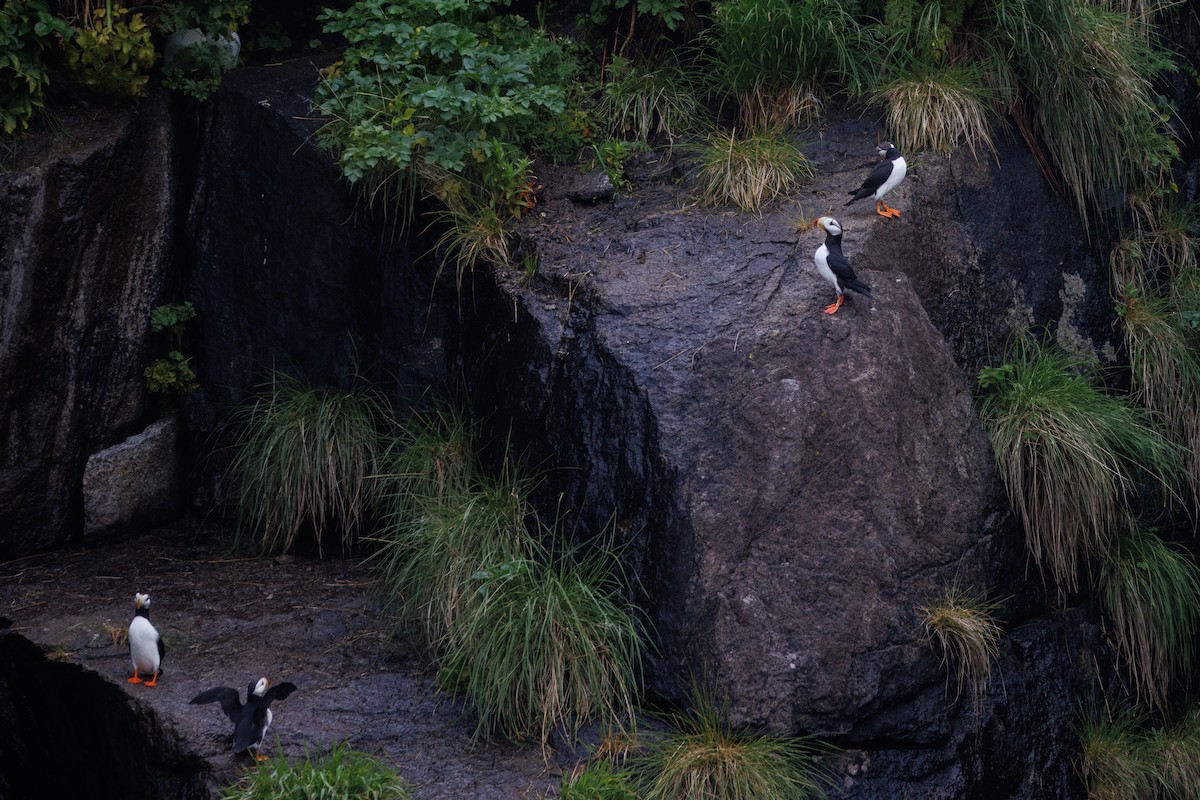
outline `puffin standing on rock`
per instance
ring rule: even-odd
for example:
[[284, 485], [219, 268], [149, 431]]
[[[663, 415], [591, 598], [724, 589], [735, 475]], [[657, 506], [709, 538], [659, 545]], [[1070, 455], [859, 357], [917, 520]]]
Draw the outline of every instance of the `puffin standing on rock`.
[[906, 161], [895, 146], [890, 142], [883, 142], [876, 146], [880, 155], [884, 160], [874, 168], [860, 188], [850, 193], [851, 198], [846, 204], [847, 206], [860, 199], [873, 196], [876, 203], [876, 212], [879, 216], [898, 218], [902, 214], [899, 210], [888, 207], [882, 199], [887, 193], [895, 189], [903, 180], [907, 171]]
[[834, 314], [842, 305], [846, 290], [851, 290], [872, 298], [871, 289], [857, 277], [850, 263], [841, 250], [842, 229], [839, 222], [831, 216], [823, 216], [814, 221], [814, 225], [826, 232], [826, 239], [814, 252], [814, 261], [821, 276], [832, 285], [837, 293], [837, 300], [825, 308], [823, 313]]
[[[138, 592], [135, 596], [135, 615], [128, 628], [128, 644], [133, 667], [133, 676], [128, 679], [128, 683], [142, 683], [149, 688], [157, 685], [157, 678], [161, 671], [161, 662], [165, 655], [165, 645], [159, 633], [149, 621], [148, 614], [150, 603], [149, 595]], [[151, 674], [151, 678], [144, 682], [140, 676], [141, 673]]]
[[248, 684], [246, 704], [241, 703], [237, 690], [227, 687], [216, 687], [203, 691], [191, 700], [190, 704], [202, 704], [217, 701], [224, 712], [235, 725], [232, 751], [237, 754], [253, 749], [256, 762], [268, 758], [260, 752], [274, 716], [268, 705], [274, 700], [283, 700], [298, 688], [289, 681], [272, 686], [268, 678], [264, 677]]

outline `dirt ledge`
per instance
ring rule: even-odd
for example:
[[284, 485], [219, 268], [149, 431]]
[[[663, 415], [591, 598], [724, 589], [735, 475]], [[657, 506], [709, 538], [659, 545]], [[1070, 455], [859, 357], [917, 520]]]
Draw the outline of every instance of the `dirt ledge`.
[[[392, 634], [391, 623], [374, 594], [370, 570], [357, 560], [315, 561], [291, 557], [251, 558], [232, 553], [230, 531], [216, 524], [187, 519], [123, 542], [92, 549], [77, 548], [0, 563], [0, 613], [12, 620], [12, 629], [46, 649], [100, 675], [152, 708], [212, 769], [211, 792], [233, 781], [247, 762], [230, 754], [231, 727], [216, 706], [191, 706], [187, 701], [201, 690], [218, 684], [243, 688], [258, 675], [296, 683], [298, 692], [274, 706], [276, 746], [268, 752], [299, 756], [345, 740], [351, 747], [383, 757], [406, 781], [418, 800], [543, 798], [557, 793], [562, 774], [584, 757], [583, 745], [553, 751], [547, 764], [536, 745], [520, 746], [505, 742], [472, 743], [474, 719], [457, 698], [439, 691], [435, 680], [409, 642]], [[156, 688], [128, 684], [130, 664], [126, 648], [114, 642], [111, 631], [125, 629], [132, 615], [132, 598], [138, 590], [152, 595], [151, 618], [168, 643], [163, 674]]]

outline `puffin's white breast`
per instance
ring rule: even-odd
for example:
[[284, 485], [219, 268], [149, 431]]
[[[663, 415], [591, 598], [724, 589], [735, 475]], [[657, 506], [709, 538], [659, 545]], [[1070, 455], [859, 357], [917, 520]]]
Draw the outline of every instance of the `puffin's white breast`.
[[129, 628], [129, 641], [131, 656], [134, 665], [137, 669], [147, 672], [157, 672], [160, 661], [158, 649], [158, 633], [149, 620], [141, 616], [137, 616], [131, 622]]

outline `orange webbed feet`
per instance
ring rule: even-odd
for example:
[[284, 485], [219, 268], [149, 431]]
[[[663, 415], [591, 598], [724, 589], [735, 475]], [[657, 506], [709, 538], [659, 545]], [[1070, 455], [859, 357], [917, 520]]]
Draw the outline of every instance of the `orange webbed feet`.
[[842, 306], [844, 299], [844, 295], [839, 295], [835, 302], [827, 306], [824, 310], [824, 314], [833, 314]]
[[143, 682], [139, 675], [136, 672], [132, 677], [127, 680], [128, 683], [135, 684], [141, 683]]
[[153, 675], [151, 680], [144, 683], [145, 686], [150, 687], [155, 687], [157, 684], [157, 672]]

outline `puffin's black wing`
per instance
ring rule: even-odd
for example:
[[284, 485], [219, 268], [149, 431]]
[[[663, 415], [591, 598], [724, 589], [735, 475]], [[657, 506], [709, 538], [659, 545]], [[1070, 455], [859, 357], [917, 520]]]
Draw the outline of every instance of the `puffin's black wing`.
[[246, 706], [245, 711], [236, 722], [233, 741], [233, 753], [240, 753], [253, 745], [257, 745], [262, 738], [266, 724], [267, 704], [259, 702]]
[[850, 263], [840, 250], [835, 248], [830, 248], [827, 258], [827, 263], [831, 271], [835, 274], [842, 289], [851, 289], [867, 296], [872, 296], [871, 291], [867, 285], [858, 279]]
[[227, 687], [214, 687], [200, 693], [189, 702], [193, 704], [203, 704], [218, 701], [225, 714], [235, 723], [239, 721], [243, 707], [237, 690]]
[[262, 704], [264, 708], [274, 700], [282, 700], [286, 698], [298, 688], [292, 682], [283, 682], [271, 686], [264, 695]]
[[862, 185], [858, 190], [850, 192], [851, 198], [846, 205], [863, 198], [871, 196], [890, 177], [893, 167], [893, 163], [889, 160], [876, 165]]
[[157, 648], [159, 656], [160, 662], [160, 674], [161, 672], [161, 661], [165, 658], [165, 654], [166, 650], [164, 640], [160, 634], [157, 639]]

